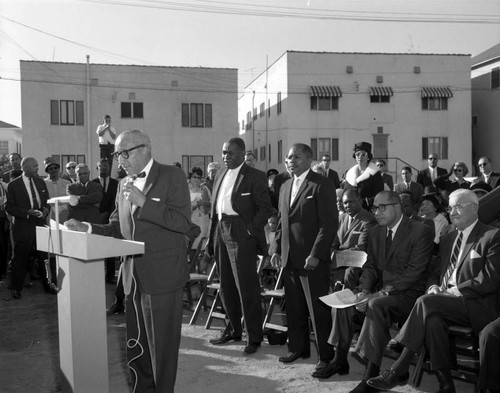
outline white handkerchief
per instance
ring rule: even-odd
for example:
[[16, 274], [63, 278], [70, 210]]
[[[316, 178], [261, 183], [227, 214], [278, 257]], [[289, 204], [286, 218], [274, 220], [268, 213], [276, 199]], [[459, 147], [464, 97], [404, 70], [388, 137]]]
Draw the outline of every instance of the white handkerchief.
[[241, 196], [249, 196], [252, 194], [250, 193], [242, 193]]
[[473, 249], [472, 248], [470, 255], [470, 257], [471, 259], [476, 258], [481, 258], [481, 255]]
[[151, 198], [151, 200], [158, 202], [160, 201], [160, 198]]
[[306, 199], [312, 199], [313, 197], [313, 195], [309, 195], [311, 196], [306, 197]]

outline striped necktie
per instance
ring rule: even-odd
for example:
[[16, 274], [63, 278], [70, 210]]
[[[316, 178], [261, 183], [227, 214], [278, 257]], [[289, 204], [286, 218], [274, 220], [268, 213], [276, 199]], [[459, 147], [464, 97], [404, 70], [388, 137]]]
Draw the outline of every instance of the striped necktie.
[[30, 186], [30, 190], [32, 195], [32, 205], [33, 209], [37, 210], [40, 208], [37, 197], [35, 189], [33, 182], [33, 178], [30, 178], [29, 182]]
[[460, 251], [462, 243], [463, 237], [463, 232], [460, 232], [454, 247], [452, 255], [450, 259], [450, 263], [446, 271], [442, 281], [441, 288], [444, 291], [447, 287], [448, 282], [452, 275], [455, 269]]

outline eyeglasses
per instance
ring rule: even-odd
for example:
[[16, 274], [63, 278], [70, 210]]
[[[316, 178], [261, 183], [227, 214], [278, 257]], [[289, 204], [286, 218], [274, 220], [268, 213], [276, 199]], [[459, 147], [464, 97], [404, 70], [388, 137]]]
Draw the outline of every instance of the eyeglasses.
[[470, 203], [459, 204], [452, 206], [450, 206], [446, 209], [448, 213], [451, 213], [454, 209], [459, 213], [461, 213], [467, 205], [469, 205], [473, 202], [468, 202]]
[[384, 167], [384, 164], [377, 163], [376, 166], [379, 167]]
[[463, 172], [463, 169], [461, 168], [454, 168], [453, 171], [456, 172]]
[[355, 157], [359, 158], [366, 157], [367, 155], [367, 153], [365, 152], [357, 152], [356, 154], [355, 152]]
[[56, 170], [59, 168], [56, 166], [51, 166], [46, 169], [49, 171]]
[[396, 205], [400, 204], [398, 203], [389, 203], [385, 204], [373, 205], [371, 209], [372, 214], [374, 214], [378, 211], [377, 210], [382, 213], [385, 211], [387, 206]]
[[66, 166], [66, 169], [74, 169], [77, 167], [75, 166]]
[[196, 179], [201, 179], [201, 176], [196, 175], [192, 175], [191, 178]]
[[434, 157], [428, 157], [428, 160], [435, 161], [439, 160], [438, 159]]
[[119, 160], [119, 158], [121, 155], [123, 159], [128, 159], [129, 157], [129, 152], [130, 152], [139, 148], [146, 147], [146, 144], [141, 144], [139, 145], [138, 145], [129, 149], [122, 150], [120, 151], [116, 151], [112, 154], [115, 160]]
[[487, 163], [479, 163], [478, 166], [481, 167], [486, 166], [489, 164]]

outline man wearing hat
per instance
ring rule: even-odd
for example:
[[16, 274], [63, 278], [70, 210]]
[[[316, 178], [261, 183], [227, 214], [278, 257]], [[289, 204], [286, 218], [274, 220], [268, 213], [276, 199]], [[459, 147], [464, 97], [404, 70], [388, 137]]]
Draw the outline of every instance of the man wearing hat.
[[[60, 164], [50, 157], [49, 157], [44, 160], [45, 171], [48, 175], [44, 180], [46, 184], [49, 194], [49, 198], [59, 197], [66, 196], [66, 188], [71, 182], [60, 177]], [[67, 220], [68, 212], [68, 208], [66, 204], [61, 204], [59, 207], [59, 222], [63, 223]], [[51, 212], [50, 218], [55, 220], [55, 212], [53, 209]]]

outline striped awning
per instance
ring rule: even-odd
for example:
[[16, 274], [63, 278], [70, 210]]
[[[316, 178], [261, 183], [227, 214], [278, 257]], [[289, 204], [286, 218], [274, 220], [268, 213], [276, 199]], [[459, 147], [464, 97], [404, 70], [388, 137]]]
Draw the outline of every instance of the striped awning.
[[340, 87], [336, 86], [310, 86], [310, 93], [311, 97], [342, 97], [342, 93]]
[[376, 87], [370, 87], [370, 96], [393, 96], [393, 91], [391, 87], [378, 86]]
[[423, 98], [430, 97], [434, 98], [435, 97], [444, 97], [449, 98], [453, 97], [453, 94], [449, 87], [422, 87], [422, 89], [421, 93]]

